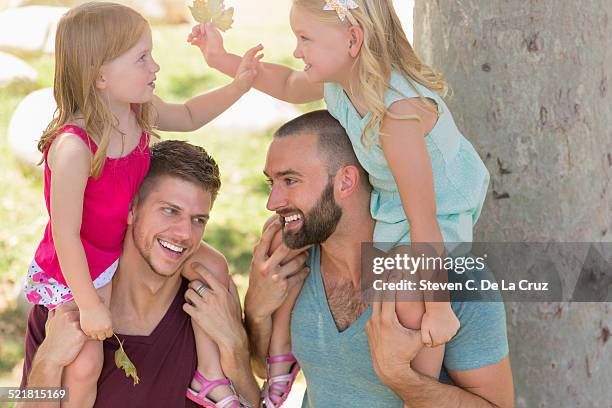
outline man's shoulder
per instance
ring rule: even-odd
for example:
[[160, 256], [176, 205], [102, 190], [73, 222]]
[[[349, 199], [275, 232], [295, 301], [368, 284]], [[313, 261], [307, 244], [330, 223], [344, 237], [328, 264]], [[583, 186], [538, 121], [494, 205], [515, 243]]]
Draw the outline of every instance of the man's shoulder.
[[461, 326], [455, 337], [446, 344], [444, 363], [445, 367], [451, 370], [468, 370], [483, 367], [496, 363], [508, 354], [508, 346], [505, 309], [503, 302], [499, 301], [467, 301], [463, 302], [452, 302], [452, 308], [460, 322]]

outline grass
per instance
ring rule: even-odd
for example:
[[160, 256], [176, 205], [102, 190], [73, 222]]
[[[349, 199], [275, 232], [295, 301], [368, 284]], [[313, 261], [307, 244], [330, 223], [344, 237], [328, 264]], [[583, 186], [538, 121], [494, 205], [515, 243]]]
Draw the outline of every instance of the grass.
[[[15, 299], [25, 270], [41, 237], [47, 218], [43, 200], [41, 176], [38, 172], [22, 168], [12, 155], [7, 143], [7, 130], [11, 115], [21, 100], [32, 90], [53, 86], [54, 59], [52, 55], [19, 55], [39, 73], [37, 84], [0, 88], [0, 158], [2, 165], [0, 176], [0, 254], [0, 385], [15, 385], [19, 378], [19, 369], [23, 354], [22, 344], [26, 318], [15, 305]], [[267, 148], [273, 129], [259, 134], [223, 134], [213, 129], [205, 127], [197, 132], [181, 134], [161, 134], [164, 139], [181, 139], [203, 146], [211, 153], [220, 166], [223, 186], [213, 209], [210, 222], [204, 238], [226, 255], [242, 294], [248, 282], [247, 276], [253, 248], [259, 238], [261, 227], [269, 214], [265, 208], [268, 191], [262, 172]], [[227, 77], [207, 67], [199, 51], [185, 42], [191, 25], [153, 26], [154, 56], [162, 68], [158, 75], [156, 93], [168, 102], [179, 102], [228, 82]], [[285, 0], [272, 0], [267, 5], [265, 26], [257, 16], [262, 16], [256, 3], [242, 0], [226, 1], [237, 7], [235, 27], [225, 35], [226, 48], [239, 54], [260, 42], [266, 46], [266, 60], [300, 67], [290, 56], [295, 42], [288, 26], [288, 9], [290, 3]], [[311, 110], [322, 105], [310, 104], [299, 109]]]

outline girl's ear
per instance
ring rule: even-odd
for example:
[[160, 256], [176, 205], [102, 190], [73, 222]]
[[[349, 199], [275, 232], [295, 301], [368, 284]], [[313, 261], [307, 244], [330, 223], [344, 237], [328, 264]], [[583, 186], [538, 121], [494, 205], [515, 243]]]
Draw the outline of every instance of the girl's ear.
[[349, 49], [349, 53], [352, 58], [356, 58], [360, 51], [364, 41], [364, 34], [363, 29], [359, 26], [351, 26], [349, 29], [349, 36], [350, 40]]
[[107, 84], [107, 83], [103, 69], [101, 68], [96, 78], [95, 84], [96, 88], [101, 89], [101, 90], [106, 88]]

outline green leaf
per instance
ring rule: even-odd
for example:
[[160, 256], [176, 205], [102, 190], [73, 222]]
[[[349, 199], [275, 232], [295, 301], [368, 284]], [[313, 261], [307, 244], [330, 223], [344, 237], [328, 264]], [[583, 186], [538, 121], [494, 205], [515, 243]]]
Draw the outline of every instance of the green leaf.
[[136, 368], [127, 355], [123, 347], [123, 343], [113, 332], [113, 334], [119, 343], [119, 349], [115, 351], [114, 359], [117, 368], [123, 369], [123, 370], [128, 378], [131, 376], [133, 378], [134, 386], [139, 383], [140, 380], [137, 374]]
[[229, 29], [233, 23], [234, 8], [232, 7], [226, 9], [223, 0], [193, 0], [193, 6], [189, 8], [195, 20], [200, 23], [205, 24], [210, 22], [222, 31], [225, 31]]

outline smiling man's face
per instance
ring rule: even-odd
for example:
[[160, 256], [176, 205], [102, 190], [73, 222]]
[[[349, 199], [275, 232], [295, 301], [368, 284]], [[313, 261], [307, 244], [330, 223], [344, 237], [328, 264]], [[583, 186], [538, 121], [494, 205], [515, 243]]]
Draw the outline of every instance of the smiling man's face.
[[318, 137], [313, 134], [300, 134], [279, 138], [275, 138], [269, 148], [264, 173], [268, 179], [271, 189], [267, 204], [267, 209], [276, 212], [281, 218], [283, 229], [283, 239], [289, 248], [300, 248], [306, 245], [321, 243], [327, 240], [335, 230], [343, 212], [334, 199], [334, 178], [328, 174], [327, 167], [317, 146]]
[[142, 201], [136, 203], [130, 214], [128, 222], [133, 226], [132, 231], [133, 242], [140, 254], [155, 273], [161, 276], [169, 277], [179, 272], [188, 258], [196, 251], [203, 236], [206, 224], [208, 220], [212, 202], [211, 194], [202, 187], [192, 182], [170, 176], [163, 176], [154, 182], [146, 196]]

